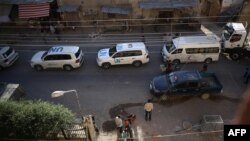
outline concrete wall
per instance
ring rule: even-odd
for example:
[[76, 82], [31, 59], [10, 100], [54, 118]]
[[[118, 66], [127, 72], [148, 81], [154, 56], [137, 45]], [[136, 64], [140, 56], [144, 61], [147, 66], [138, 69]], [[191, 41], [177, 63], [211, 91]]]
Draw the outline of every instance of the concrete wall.
[[243, 5], [241, 4], [245, 1], [243, 0], [223, 0], [221, 6], [221, 12], [220, 10], [221, 13], [228, 9], [228, 8], [233, 7], [239, 5]]
[[241, 17], [240, 15], [239, 20], [241, 22], [245, 22], [245, 20], [248, 24], [248, 28], [247, 26], [248, 30], [250, 30], [250, 24], [249, 26], [250, 22], [249, 14], [250, 12], [250, 0], [246, 0], [246, 3], [245, 1], [244, 5], [242, 9], [242, 12], [240, 13]]
[[203, 16], [217, 16], [219, 15], [221, 10], [221, 6], [220, 2], [216, 0], [217, 1], [211, 0], [202, 0], [201, 3], [200, 8], [201, 6], [201, 12]]

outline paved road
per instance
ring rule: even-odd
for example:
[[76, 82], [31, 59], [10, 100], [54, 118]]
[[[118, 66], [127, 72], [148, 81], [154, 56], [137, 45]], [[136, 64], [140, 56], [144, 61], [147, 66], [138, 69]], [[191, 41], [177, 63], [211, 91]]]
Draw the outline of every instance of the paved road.
[[[209, 65], [208, 70], [216, 73], [224, 86], [224, 92], [222, 97], [204, 101], [199, 98], [184, 98], [163, 103], [155, 103], [155, 108], [152, 122], [146, 123], [143, 118], [143, 110], [142, 105], [147, 99], [152, 97], [148, 91], [150, 80], [155, 76], [161, 73], [159, 67], [161, 61], [159, 52], [162, 47], [162, 36], [155, 36], [145, 40], [150, 52], [150, 63], [139, 68], [135, 68], [132, 66], [117, 66], [105, 71], [97, 66], [95, 60], [98, 49], [102, 47], [109, 47], [108, 41], [102, 42], [96, 39], [90, 40], [85, 39], [89, 44], [79, 42], [79, 38], [72, 43], [81, 46], [85, 53], [85, 62], [84, 66], [71, 72], [66, 72], [62, 70], [48, 70], [40, 72], [34, 71], [29, 65], [30, 59], [36, 50], [48, 48], [52, 44], [57, 44], [61, 42], [54, 41], [47, 44], [41, 43], [41, 37], [35, 45], [34, 38], [31, 40], [26, 39], [24, 43], [31, 46], [25, 47], [19, 40], [14, 47], [20, 52], [20, 58], [16, 64], [10, 68], [0, 72], [0, 81], [14, 83], [20, 83], [26, 91], [28, 99], [40, 99], [62, 104], [78, 114], [79, 112], [74, 94], [68, 94], [62, 97], [51, 99], [50, 94], [56, 90], [65, 90], [76, 89], [80, 96], [81, 106], [84, 114], [94, 114], [97, 118], [97, 123], [100, 127], [114, 116], [122, 108], [137, 115], [137, 119], [134, 126], [135, 131], [138, 138], [148, 137], [143, 140], [153, 140], [150, 136], [172, 134], [175, 128], [181, 126], [182, 120], [188, 120], [197, 123], [201, 120], [202, 116], [208, 114], [217, 115], [221, 115], [225, 121], [232, 120], [240, 99], [247, 87], [243, 82], [242, 75], [246, 66], [250, 66], [249, 61], [232, 62], [228, 60], [223, 56], [220, 57], [220, 61]], [[202, 64], [198, 63], [184, 64], [180, 67], [183, 69], [201, 69]], [[126, 38], [119, 38], [119, 41], [126, 40]], [[164, 141], [167, 136], [160, 138]], [[140, 38], [131, 37], [139, 41]], [[161, 41], [155, 43], [155, 40]], [[192, 139], [189, 135], [187, 138]], [[113, 39], [110, 36], [109, 40]], [[113, 41], [118, 43], [118, 40]], [[103, 126], [103, 129], [107, 127]]]
[[[124, 106], [129, 108], [127, 110], [137, 115], [138, 125], [142, 128], [145, 135], [162, 134], [171, 133], [182, 120], [187, 119], [198, 122], [203, 114], [212, 114], [221, 115], [225, 119], [231, 119], [236, 109], [239, 100], [246, 88], [245, 84], [242, 83], [242, 74], [245, 66], [249, 65], [247, 61], [235, 62], [227, 60], [222, 55], [220, 61], [209, 65], [208, 70], [211, 71], [216, 72], [224, 87], [224, 92], [223, 97], [205, 101], [198, 98], [186, 98], [168, 102], [164, 104], [156, 104], [156, 109], [153, 116], [154, 122], [150, 123], [150, 127], [144, 123], [142, 105], [151, 96], [148, 91], [149, 81], [155, 76], [161, 74], [159, 67], [161, 63], [160, 56], [156, 50], [160, 50], [160, 45], [157, 49], [149, 46], [150, 54], [150, 63], [139, 68], [135, 68], [132, 66], [121, 66], [113, 67], [108, 70], [103, 70], [96, 65], [95, 59], [97, 50], [94, 49], [89, 52], [85, 52], [85, 62], [84, 66], [71, 72], [66, 72], [62, 70], [48, 70], [40, 72], [34, 71], [29, 65], [29, 61], [35, 51], [24, 50], [26, 51], [20, 51], [20, 58], [14, 66], [5, 70], [0, 73], [0, 81], [14, 83], [19, 83], [23, 86], [27, 93], [27, 98], [32, 99], [40, 99], [62, 104], [77, 113], [80, 113], [74, 95], [69, 94], [59, 98], [51, 99], [50, 94], [56, 90], [65, 90], [76, 89], [80, 96], [80, 100], [84, 115], [85, 114], [92, 114], [97, 116], [97, 122], [100, 126], [116, 114], [111, 109], [121, 104]], [[197, 63], [187, 64], [181, 65], [182, 69], [200, 69], [203, 64]]]

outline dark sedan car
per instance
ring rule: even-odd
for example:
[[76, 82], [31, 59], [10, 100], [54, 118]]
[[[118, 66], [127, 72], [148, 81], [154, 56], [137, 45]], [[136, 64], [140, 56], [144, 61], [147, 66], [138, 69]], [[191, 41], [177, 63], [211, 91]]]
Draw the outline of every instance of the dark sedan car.
[[161, 75], [154, 78], [153, 79], [150, 84], [150, 91], [156, 96], [161, 96], [164, 100], [171, 96], [198, 95], [202, 95], [203, 100], [204, 99], [208, 99], [210, 96], [210, 94], [217, 94], [222, 92], [222, 86], [221, 84], [214, 73], [201, 73], [198, 71], [187, 71], [181, 70], [183, 71], [176, 71], [165, 75]]

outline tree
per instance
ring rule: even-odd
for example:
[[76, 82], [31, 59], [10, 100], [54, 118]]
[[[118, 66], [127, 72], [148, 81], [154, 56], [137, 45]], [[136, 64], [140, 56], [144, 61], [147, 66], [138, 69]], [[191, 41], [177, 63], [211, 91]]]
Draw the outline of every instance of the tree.
[[74, 119], [74, 114], [68, 109], [61, 105], [55, 105], [51, 103], [42, 101], [41, 100], [35, 101], [29, 101], [10, 101], [0, 102], [0, 137], [3, 138], [44, 138], [48, 132], [52, 130], [56, 127], [66, 125], [71, 123]]

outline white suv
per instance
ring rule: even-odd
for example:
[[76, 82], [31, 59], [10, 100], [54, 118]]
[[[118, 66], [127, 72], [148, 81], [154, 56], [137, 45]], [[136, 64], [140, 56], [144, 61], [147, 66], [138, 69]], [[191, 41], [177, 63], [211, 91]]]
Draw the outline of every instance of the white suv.
[[6, 47], [0, 47], [0, 70], [5, 69], [3, 68], [9, 67], [17, 60], [19, 56], [17, 52], [14, 52], [16, 51], [8, 46], [4, 46]]
[[120, 43], [115, 46], [111, 48], [109, 48], [101, 49], [98, 53], [97, 58], [97, 62], [98, 66], [102, 67], [102, 68], [106, 69], [110, 68], [111, 65], [115, 65], [132, 64], [137, 67], [141, 66], [141, 65], [149, 62], [149, 56], [148, 51], [144, 43], [142, 42], [135, 42], [133, 43]]
[[57, 46], [49, 49], [49, 51], [40, 51], [38, 52], [32, 57], [31, 62], [31, 67], [38, 71], [49, 68], [61, 68], [68, 71], [72, 70], [74, 68], [79, 68], [82, 64], [84, 60], [82, 50], [77, 46]]

